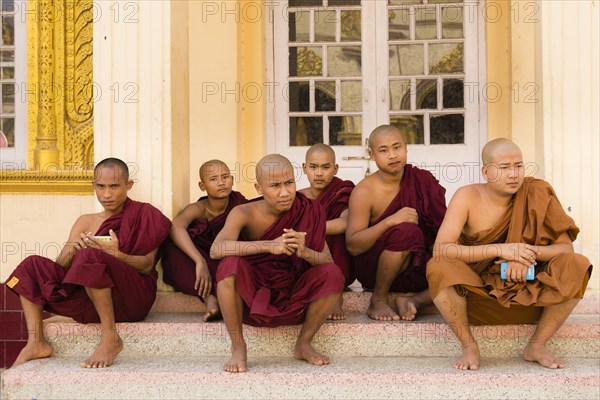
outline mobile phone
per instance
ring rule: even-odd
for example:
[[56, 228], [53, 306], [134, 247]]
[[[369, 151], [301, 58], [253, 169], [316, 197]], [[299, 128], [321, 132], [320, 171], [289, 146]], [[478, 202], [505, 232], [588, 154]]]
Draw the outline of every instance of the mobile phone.
[[[528, 268], [526, 275], [526, 280], [530, 281], [535, 279], [535, 268], [533, 264]], [[502, 261], [500, 270], [501, 274], [501, 279], [506, 280], [506, 271], [508, 264], [508, 262], [503, 262]]]
[[112, 237], [110, 236], [93, 236], [93, 239], [97, 241], [111, 241]]

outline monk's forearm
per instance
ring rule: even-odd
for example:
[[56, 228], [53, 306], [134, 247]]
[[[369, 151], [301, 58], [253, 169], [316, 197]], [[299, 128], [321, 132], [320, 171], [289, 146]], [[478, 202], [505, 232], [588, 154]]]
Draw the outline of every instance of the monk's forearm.
[[302, 256], [303, 259], [308, 262], [313, 266], [320, 265], [326, 263], [332, 263], [333, 260], [329, 252], [318, 252], [309, 248], [305, 248], [304, 253]]
[[556, 243], [551, 245], [545, 246], [538, 246], [537, 249], [538, 253], [535, 259], [544, 262], [548, 262], [553, 258], [561, 254], [569, 254], [574, 253], [574, 249], [572, 243]]
[[354, 256], [362, 254], [368, 251], [373, 246], [377, 239], [391, 228], [384, 220], [377, 224], [346, 237], [346, 243], [349, 253]]
[[501, 244], [494, 244], [471, 246], [460, 245], [456, 243], [435, 243], [433, 250], [433, 258], [436, 259], [440, 257], [443, 257], [450, 260], [459, 260], [467, 263], [471, 263], [493, 258], [500, 257], [501, 251]]
[[128, 265], [134, 269], [140, 274], [147, 275], [151, 273], [154, 268], [154, 260], [146, 255], [133, 255], [127, 254], [119, 251], [116, 255], [113, 254], [118, 260]]
[[342, 234], [345, 232], [347, 224], [347, 220], [343, 218], [335, 218], [337, 219], [333, 219], [326, 222], [326, 234], [329, 235], [337, 235]]
[[216, 260], [220, 260], [228, 256], [239, 256], [243, 257], [248, 256], [265, 253], [271, 253], [273, 248], [277, 244], [272, 241], [225, 241], [214, 242], [210, 250], [210, 257]]
[[170, 236], [174, 243], [189, 257], [197, 264], [205, 261], [203, 256], [198, 250], [191, 239], [187, 231], [175, 228], [170, 231]]

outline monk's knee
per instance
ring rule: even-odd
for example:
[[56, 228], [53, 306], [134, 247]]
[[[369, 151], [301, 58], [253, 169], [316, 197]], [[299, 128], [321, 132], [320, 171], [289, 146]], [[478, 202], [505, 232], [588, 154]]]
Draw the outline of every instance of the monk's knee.
[[220, 291], [230, 291], [235, 289], [236, 287], [236, 275], [230, 275], [220, 280], [217, 285], [217, 290]]
[[402, 223], [393, 227], [387, 232], [386, 248], [390, 246], [394, 248], [397, 247], [398, 243], [403, 243], [407, 249], [423, 246], [425, 242], [424, 234], [417, 224], [411, 223]]
[[335, 285], [339, 287], [340, 292], [343, 291], [345, 281], [345, 277], [340, 268], [336, 264], [332, 263], [325, 264], [318, 265], [320, 276], [320, 280], [323, 282], [327, 282]]

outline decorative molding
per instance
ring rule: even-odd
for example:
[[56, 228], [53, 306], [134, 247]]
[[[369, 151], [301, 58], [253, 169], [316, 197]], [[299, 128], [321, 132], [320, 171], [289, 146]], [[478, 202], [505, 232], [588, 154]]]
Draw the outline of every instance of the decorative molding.
[[27, 56], [28, 158], [29, 170], [0, 170], [0, 185], [3, 193], [89, 193], [93, 190], [90, 182], [93, 177], [93, 61], [92, 57], [93, 15], [93, 0], [38, 0], [27, 3]]

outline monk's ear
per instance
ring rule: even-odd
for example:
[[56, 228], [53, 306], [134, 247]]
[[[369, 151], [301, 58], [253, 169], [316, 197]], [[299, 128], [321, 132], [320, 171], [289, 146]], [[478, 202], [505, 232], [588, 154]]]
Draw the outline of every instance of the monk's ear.
[[484, 165], [481, 170], [482, 171], [482, 175], [486, 181], [487, 183], [488, 179], [487, 175], [488, 171], [488, 167]]
[[198, 187], [199, 187], [201, 191], [206, 191], [206, 184], [205, 186], [204, 182], [200, 181], [198, 183]]
[[262, 192], [262, 190], [259, 184], [257, 183], [254, 184], [255, 189], [259, 195], [263, 195]]
[[302, 167], [303, 171], [305, 174], [307, 173], [306, 168], [306, 163], [302, 163]]
[[134, 181], [130, 179], [131, 180], [128, 180], [126, 185], [128, 192], [131, 189], [134, 183]]
[[338, 171], [339, 167], [339, 165], [337, 164], [335, 164], [334, 169], [334, 175], [336, 175]]

